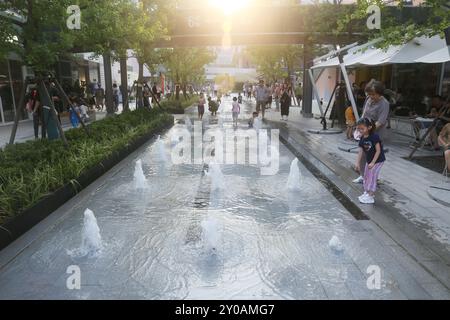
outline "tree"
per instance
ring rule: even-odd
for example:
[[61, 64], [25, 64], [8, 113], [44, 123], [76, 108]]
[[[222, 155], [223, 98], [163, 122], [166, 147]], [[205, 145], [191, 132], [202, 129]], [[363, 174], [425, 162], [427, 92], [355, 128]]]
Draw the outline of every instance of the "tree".
[[[168, 16], [170, 11], [174, 9], [175, 4], [175, 0], [139, 0], [135, 18], [135, 27], [132, 34], [127, 37], [132, 40], [132, 47], [139, 64], [138, 81], [139, 85], [143, 83], [144, 65], [146, 64], [149, 68], [153, 68], [160, 62], [161, 58], [160, 52], [155, 49], [155, 42], [162, 39], [166, 38], [168, 33]], [[137, 95], [138, 97], [142, 96], [142, 86], [137, 86]], [[142, 100], [138, 98], [138, 104], [142, 104]]]
[[73, 43], [73, 38], [66, 25], [67, 13], [67, 7], [73, 2], [69, 0], [50, 1], [50, 0], [35, 1], [31, 0], [5, 0], [0, 2], [0, 56], [4, 57], [12, 51], [18, 54], [27, 66], [32, 67], [36, 73], [53, 71], [54, 67], [60, 56], [65, 55]]
[[[73, 32], [76, 38], [76, 51], [89, 52], [94, 52], [95, 55], [103, 56], [105, 71], [105, 76], [106, 106], [108, 115], [114, 114], [112, 90], [111, 64], [114, 59], [118, 60], [126, 55], [126, 50], [131, 47], [132, 43], [130, 37], [137, 27], [137, 22], [136, 15], [137, 9], [135, 4], [128, 0], [98, 0], [94, 1], [86, 0], [78, 0], [79, 4], [82, 9], [82, 17], [81, 30]], [[126, 68], [121, 71], [127, 72]]]
[[301, 59], [303, 55], [303, 50], [302, 46], [292, 45], [282, 45], [280, 46], [252, 46], [247, 48], [247, 51], [253, 61], [258, 67], [258, 72], [269, 81], [274, 82], [278, 80], [287, 78], [294, 73], [295, 69], [300, 67]]
[[176, 88], [176, 99], [179, 100], [179, 91], [183, 89], [186, 99], [186, 86], [195, 84], [204, 80], [204, 66], [213, 61], [215, 57], [211, 51], [205, 48], [175, 48], [173, 49], [166, 49], [162, 51], [163, 64], [165, 65], [168, 70], [168, 74], [174, 83], [178, 85]]
[[406, 43], [416, 37], [426, 36], [430, 37], [436, 35], [444, 36], [444, 31], [450, 24], [450, 7], [447, 0], [424, 0], [419, 7], [413, 8], [404, 5], [404, 1], [365, 0], [358, 0], [352, 12], [340, 17], [338, 30], [343, 30], [348, 24], [366, 22], [369, 16], [367, 12], [370, 6], [376, 6], [380, 8], [381, 16], [381, 29], [370, 30], [366, 28], [363, 29], [364, 34], [371, 39], [381, 39], [377, 46], [385, 48], [391, 45], [398, 45]]

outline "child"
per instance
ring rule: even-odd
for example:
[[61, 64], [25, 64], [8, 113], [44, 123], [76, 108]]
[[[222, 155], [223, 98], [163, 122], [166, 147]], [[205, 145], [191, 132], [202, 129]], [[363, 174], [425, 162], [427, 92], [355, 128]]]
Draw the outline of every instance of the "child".
[[382, 167], [385, 161], [385, 157], [381, 140], [378, 134], [375, 133], [376, 125], [374, 121], [367, 118], [363, 118], [357, 122], [357, 128], [361, 134], [361, 139], [359, 143], [360, 148], [355, 168], [360, 172], [360, 162], [364, 153], [366, 157], [366, 164], [364, 176], [364, 194], [359, 197], [359, 201], [364, 204], [374, 204], [374, 196], [376, 191], [378, 178]]
[[249, 128], [253, 128], [254, 122], [256, 118], [258, 118], [259, 115], [258, 112], [253, 112], [252, 117], [249, 121], [248, 124], [249, 124]]
[[79, 101], [80, 117], [84, 124], [85, 123], [89, 121], [88, 109], [86, 105], [84, 105], [82, 101]]
[[238, 125], [238, 117], [240, 113], [240, 103], [239, 105], [238, 100], [235, 96], [233, 99], [232, 110], [232, 112], [234, 127], [237, 127]]
[[219, 108], [218, 104], [214, 101], [213, 101], [211, 97], [208, 97], [208, 99], [209, 111], [210, 111], [212, 116], [216, 116], [217, 114], [218, 108]]
[[352, 106], [348, 106], [345, 112], [345, 114], [347, 129], [346, 133], [348, 141], [353, 139], [353, 130], [355, 125], [356, 119], [353, 110]]
[[240, 92], [238, 98], [238, 103], [241, 104], [242, 104], [243, 98]]

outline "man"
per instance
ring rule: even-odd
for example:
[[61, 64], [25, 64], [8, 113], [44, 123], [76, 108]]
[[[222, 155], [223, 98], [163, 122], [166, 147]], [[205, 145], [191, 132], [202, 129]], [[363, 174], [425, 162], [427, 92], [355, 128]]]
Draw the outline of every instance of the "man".
[[154, 83], [152, 89], [153, 96], [152, 99], [152, 103], [154, 104], [156, 103], [155, 99], [158, 99], [158, 90], [157, 85], [158, 84]]
[[61, 123], [61, 113], [64, 112], [64, 108], [63, 103], [59, 94], [59, 92], [56, 86], [55, 82], [52, 81], [50, 84], [50, 92], [49, 92], [54, 105], [55, 109], [57, 112], [59, 122]]
[[99, 111], [103, 111], [104, 105], [105, 92], [100, 83], [98, 83], [98, 87], [95, 92], [96, 107]]
[[261, 111], [262, 113], [262, 117], [264, 120], [265, 114], [265, 107], [267, 103], [268, 99], [268, 94], [269, 96], [268, 90], [265, 85], [264, 80], [260, 80], [259, 85], [255, 88], [256, 108], [256, 112], [260, 113]]

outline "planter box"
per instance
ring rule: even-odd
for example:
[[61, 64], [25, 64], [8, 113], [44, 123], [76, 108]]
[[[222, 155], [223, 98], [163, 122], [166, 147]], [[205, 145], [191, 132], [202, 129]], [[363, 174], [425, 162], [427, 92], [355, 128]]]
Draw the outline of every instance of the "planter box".
[[88, 186], [107, 172], [133, 152], [150, 140], [154, 135], [159, 134], [173, 126], [173, 121], [171, 121], [159, 128], [152, 130], [102, 161], [94, 167], [86, 171], [77, 178], [78, 185], [67, 184], [54, 192], [43, 198], [37, 203], [20, 214], [12, 218], [0, 226], [0, 251], [29, 230], [75, 196], [82, 190]]

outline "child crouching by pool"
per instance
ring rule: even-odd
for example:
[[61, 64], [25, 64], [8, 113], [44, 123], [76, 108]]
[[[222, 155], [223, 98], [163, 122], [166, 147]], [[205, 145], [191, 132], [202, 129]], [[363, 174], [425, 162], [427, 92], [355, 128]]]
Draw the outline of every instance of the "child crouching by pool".
[[361, 134], [361, 139], [359, 143], [359, 151], [358, 158], [356, 162], [356, 169], [361, 172], [360, 163], [364, 153], [366, 158], [366, 164], [364, 176], [364, 194], [359, 197], [359, 201], [364, 204], [372, 204], [375, 202], [374, 198], [377, 187], [377, 181], [382, 167], [386, 159], [383, 149], [382, 142], [378, 134], [375, 133], [376, 125], [374, 121], [367, 118], [363, 118], [357, 122], [357, 129]]

